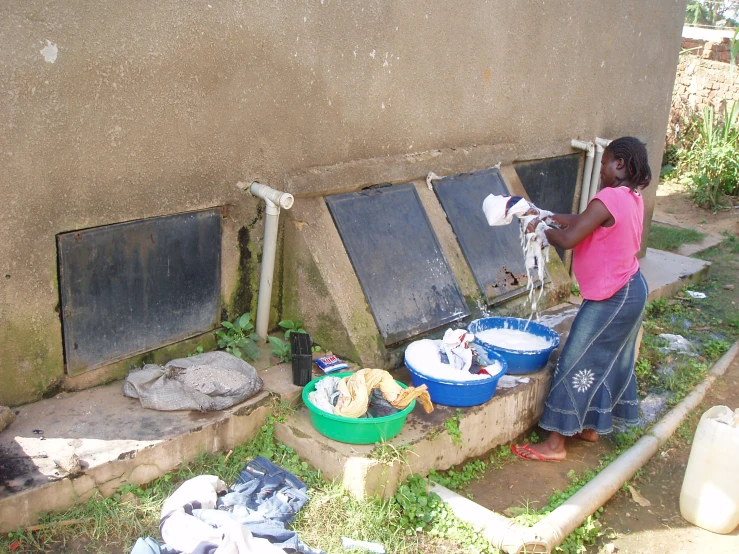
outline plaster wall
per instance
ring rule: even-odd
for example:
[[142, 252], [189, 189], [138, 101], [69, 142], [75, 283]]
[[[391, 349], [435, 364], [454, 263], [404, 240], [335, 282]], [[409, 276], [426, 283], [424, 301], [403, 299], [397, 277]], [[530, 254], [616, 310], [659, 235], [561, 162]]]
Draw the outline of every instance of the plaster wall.
[[[227, 308], [238, 291], [240, 230], [248, 226], [255, 253], [260, 248], [258, 203], [237, 191], [235, 182], [256, 179], [300, 196], [357, 189], [392, 175], [404, 180], [422, 178], [428, 171], [473, 170], [489, 164], [570, 154], [569, 139], [636, 135], [647, 143], [653, 164], [661, 158], [686, 0], [667, 0], [584, 3], [575, 0], [543, 3], [466, 0], [454, 2], [309, 0], [289, 3], [179, 0], [112, 2], [27, 0], [0, 5], [0, 320], [0, 403], [15, 405], [38, 398], [63, 382], [64, 370], [58, 302], [55, 235], [60, 232], [221, 205], [229, 207], [223, 234], [223, 296]], [[651, 218], [655, 188], [646, 193], [647, 221]], [[504, 153], [494, 161], [480, 156], [479, 152]]]

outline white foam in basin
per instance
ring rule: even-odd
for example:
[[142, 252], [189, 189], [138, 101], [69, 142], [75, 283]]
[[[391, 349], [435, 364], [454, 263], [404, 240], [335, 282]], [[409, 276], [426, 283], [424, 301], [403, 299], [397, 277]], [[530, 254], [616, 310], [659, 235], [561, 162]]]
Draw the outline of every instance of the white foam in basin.
[[491, 345], [510, 350], [529, 351], [537, 351], [546, 349], [552, 346], [552, 341], [545, 337], [514, 329], [502, 328], [495, 328], [475, 333], [475, 338], [481, 341]]

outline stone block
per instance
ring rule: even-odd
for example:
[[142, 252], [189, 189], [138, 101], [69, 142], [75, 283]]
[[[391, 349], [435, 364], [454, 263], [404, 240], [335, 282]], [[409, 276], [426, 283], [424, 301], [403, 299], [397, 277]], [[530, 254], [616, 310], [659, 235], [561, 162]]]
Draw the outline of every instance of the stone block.
[[9, 408], [4, 406], [0, 406], [0, 432], [4, 429], [14, 421], [16, 416], [13, 411]]

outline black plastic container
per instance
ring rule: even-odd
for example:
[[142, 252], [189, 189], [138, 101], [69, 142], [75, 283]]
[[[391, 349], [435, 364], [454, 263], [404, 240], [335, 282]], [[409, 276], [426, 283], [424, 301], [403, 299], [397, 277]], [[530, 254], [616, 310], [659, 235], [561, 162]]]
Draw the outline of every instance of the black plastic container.
[[297, 386], [305, 386], [312, 378], [312, 342], [309, 334], [292, 332], [290, 336], [293, 382]]

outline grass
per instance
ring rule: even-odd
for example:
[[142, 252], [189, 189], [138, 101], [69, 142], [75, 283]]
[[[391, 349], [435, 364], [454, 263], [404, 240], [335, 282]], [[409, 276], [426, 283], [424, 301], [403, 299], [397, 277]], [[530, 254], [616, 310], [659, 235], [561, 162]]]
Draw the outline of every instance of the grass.
[[[144, 486], [125, 485], [110, 498], [96, 497], [67, 511], [45, 514], [36, 530], [20, 530], [0, 536], [0, 552], [15, 552], [19, 554], [72, 552], [79, 553], [128, 553], [138, 537], [158, 537], [159, 513], [164, 502], [182, 482], [197, 475], [216, 474], [228, 484], [234, 482], [238, 474], [249, 461], [258, 455], [262, 455], [301, 478], [308, 486], [309, 500], [289, 527], [297, 531], [303, 541], [330, 554], [346, 553], [341, 544], [341, 536], [383, 544], [389, 554], [418, 554], [437, 551], [452, 554], [467, 552], [496, 552], [468, 526], [454, 517], [439, 500], [435, 501], [438, 508], [424, 517], [429, 522], [425, 533], [419, 533], [418, 519], [429, 503], [430, 495], [418, 491], [405, 497], [405, 502], [372, 498], [357, 502], [339, 483], [326, 481], [290, 448], [275, 439], [274, 427], [277, 422], [283, 421], [289, 412], [287, 406], [277, 405], [254, 439], [225, 455], [203, 454], [191, 463]], [[388, 461], [401, 461], [412, 451], [383, 444], [377, 445], [375, 458]], [[415, 486], [425, 488], [416, 477]]]
[[699, 242], [705, 237], [705, 233], [692, 229], [661, 226], [653, 224], [650, 228], [648, 243], [649, 247], [660, 250], [677, 251], [682, 244]]

